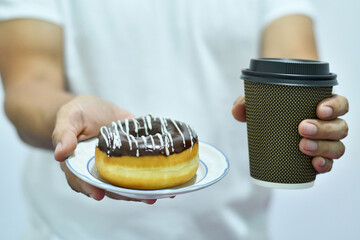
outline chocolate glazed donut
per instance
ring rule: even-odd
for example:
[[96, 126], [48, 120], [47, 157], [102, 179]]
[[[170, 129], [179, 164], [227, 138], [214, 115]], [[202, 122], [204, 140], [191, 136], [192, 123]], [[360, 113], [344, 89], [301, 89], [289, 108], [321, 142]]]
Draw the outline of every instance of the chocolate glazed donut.
[[114, 122], [108, 126], [101, 127], [98, 137], [98, 141], [95, 150], [95, 161], [98, 172], [106, 181], [116, 186], [134, 189], [161, 189], [182, 184], [190, 180], [195, 175], [199, 165], [199, 147], [197, 134], [190, 128], [188, 124], [170, 119], [161, 118], [157, 118], [150, 116], [145, 116], [137, 118]]
[[163, 155], [168, 156], [174, 153], [179, 153], [189, 148], [192, 148], [194, 144], [198, 142], [198, 138], [196, 132], [187, 124], [179, 121], [157, 117], [156, 118], [149, 115], [132, 119], [127, 119], [121, 122], [120, 121], [114, 122], [111, 125], [102, 127], [98, 137], [97, 147], [109, 156], [113, 156], [118, 157], [126, 155], [139, 157], [140, 156]]

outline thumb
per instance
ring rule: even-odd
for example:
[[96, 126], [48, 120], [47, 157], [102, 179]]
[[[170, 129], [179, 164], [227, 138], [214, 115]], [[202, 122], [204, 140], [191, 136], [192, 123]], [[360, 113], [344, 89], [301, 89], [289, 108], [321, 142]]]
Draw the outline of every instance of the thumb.
[[232, 114], [235, 119], [242, 122], [246, 122], [246, 113], [245, 96], [243, 95], [239, 97], [235, 100], [232, 110]]
[[55, 148], [54, 157], [56, 160], [61, 162], [65, 160], [75, 149], [77, 145], [78, 141], [78, 135], [82, 132], [83, 128], [82, 126], [81, 117], [74, 116], [74, 113], [69, 113], [60, 110], [57, 115], [56, 123], [55, 128], [53, 132], [52, 137], [53, 144]]

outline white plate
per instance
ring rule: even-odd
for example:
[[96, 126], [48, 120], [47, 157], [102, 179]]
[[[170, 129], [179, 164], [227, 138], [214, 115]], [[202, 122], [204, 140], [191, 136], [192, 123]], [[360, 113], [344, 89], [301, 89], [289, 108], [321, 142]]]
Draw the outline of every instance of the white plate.
[[139, 190], [123, 188], [115, 186], [109, 183], [101, 177], [96, 168], [94, 157], [96, 139], [94, 138], [79, 143], [73, 154], [66, 159], [66, 163], [69, 168], [77, 177], [90, 184], [111, 192], [127, 197], [141, 199], [156, 199], [165, 198], [177, 195], [199, 190], [209, 186], [217, 182], [225, 176], [229, 169], [229, 163], [227, 157], [219, 150], [213, 146], [203, 142], [199, 141], [199, 148], [200, 164], [195, 176], [191, 180], [184, 184], [174, 187], [165, 189], [153, 190]]

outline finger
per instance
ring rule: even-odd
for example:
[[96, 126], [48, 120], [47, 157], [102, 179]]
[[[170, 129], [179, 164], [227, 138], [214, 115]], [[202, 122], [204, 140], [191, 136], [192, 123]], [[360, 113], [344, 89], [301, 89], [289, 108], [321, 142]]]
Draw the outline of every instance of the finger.
[[54, 157], [56, 160], [61, 162], [65, 160], [75, 149], [77, 145], [77, 141], [76, 134], [73, 130], [68, 129], [63, 131], [55, 129], [53, 136], [55, 139], [55, 137], [59, 140], [54, 141], [55, 145]]
[[74, 191], [82, 193], [87, 196], [99, 201], [103, 199], [105, 195], [105, 190], [98, 188], [83, 181], [71, 172], [66, 165], [65, 162], [61, 162], [63, 163], [60, 163], [61, 167], [65, 174], [67, 181], [69, 185]]
[[246, 122], [246, 109], [245, 100], [245, 96], [241, 96], [235, 100], [232, 110], [232, 114], [235, 119], [242, 122]]
[[319, 103], [316, 112], [317, 116], [321, 119], [326, 120], [336, 119], [339, 116], [341, 116], [347, 113], [349, 109], [349, 105], [348, 101], [345, 97], [334, 94], [331, 98], [324, 99], [324, 100]]
[[141, 201], [149, 205], [153, 205], [157, 200], [158, 199], [146, 199]]
[[322, 157], [317, 156], [319, 157], [314, 157], [312, 161], [313, 166], [318, 173], [323, 173], [330, 172], [333, 166], [333, 161], [334, 160]]
[[344, 153], [345, 152], [345, 148], [344, 144], [340, 141], [334, 141], [316, 140], [312, 140], [305, 138], [303, 138], [300, 142], [299, 146], [301, 151], [307, 155], [312, 156], [320, 156], [331, 159], [337, 159], [341, 157]]
[[348, 134], [348, 126], [346, 122], [342, 119], [337, 119], [328, 121], [320, 120], [305, 120], [300, 123], [298, 129], [300, 135], [309, 139], [320, 139], [335, 140], [339, 140], [345, 138]]
[[150, 205], [154, 204], [157, 200], [158, 199], [139, 199], [131, 198], [120, 195], [110, 192], [107, 191], [105, 195], [110, 198], [112, 199], [119, 200], [132, 201], [136, 202], [140, 202], [145, 203]]
[[60, 109], [57, 115], [56, 121], [55, 128], [53, 132], [52, 137], [53, 144], [55, 148], [54, 156], [57, 161], [64, 161], [75, 149], [77, 145], [78, 141], [78, 135], [82, 132], [83, 128], [83, 124], [82, 120], [81, 113], [75, 110], [64, 107]]
[[116, 109], [114, 112], [115, 117], [114, 121], [119, 120], [121, 120], [135, 118], [135, 117], [136, 116], [131, 113], [123, 109], [117, 108]]

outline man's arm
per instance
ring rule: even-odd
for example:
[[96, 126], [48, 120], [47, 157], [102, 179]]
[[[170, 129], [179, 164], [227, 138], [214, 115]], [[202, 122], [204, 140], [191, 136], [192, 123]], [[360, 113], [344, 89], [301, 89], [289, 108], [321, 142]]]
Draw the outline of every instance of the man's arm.
[[[277, 19], [265, 28], [262, 34], [261, 45], [261, 57], [268, 58], [286, 58], [309, 59], [318, 59], [318, 57], [313, 29], [312, 20], [306, 16], [300, 15], [290, 15]], [[233, 116], [239, 121], [244, 122], [246, 121], [245, 112], [245, 96], [240, 96], [234, 103], [232, 111]]]
[[5, 110], [8, 117], [17, 129], [19, 136], [27, 143], [38, 147], [49, 148], [53, 148], [51, 138], [55, 123], [56, 114], [61, 106], [73, 98], [73, 96], [65, 91], [65, 86], [63, 66], [63, 56], [62, 29], [58, 26], [44, 21], [23, 19], [0, 22], [0, 71], [2, 78], [5, 91]]
[[[106, 195], [105, 191], [89, 184], [76, 177], [67, 167], [64, 161], [75, 149], [78, 142], [93, 137], [97, 135], [101, 126], [107, 125], [112, 121], [133, 117], [130, 113], [105, 100], [89, 95], [74, 96], [65, 91], [65, 87], [63, 63], [63, 52], [62, 31], [60, 27], [43, 21], [22, 19], [5, 22], [0, 22], [0, 69], [5, 91], [5, 109], [8, 117], [14, 125], [23, 141], [34, 146], [51, 149], [55, 146], [54, 157], [58, 160], [70, 187], [75, 191], [80, 192], [97, 200], [101, 200]], [[122, 200], [141, 201], [148, 204], [153, 204], [156, 200], [146, 200], [132, 199], [114, 194], [106, 194], [111, 198]]]
[[271, 23], [264, 31], [262, 37], [262, 46], [261, 53], [262, 57], [271, 58], [286, 58], [309, 59], [318, 59], [316, 45], [313, 28], [313, 24], [311, 19], [302, 15], [290, 15], [278, 19]]

